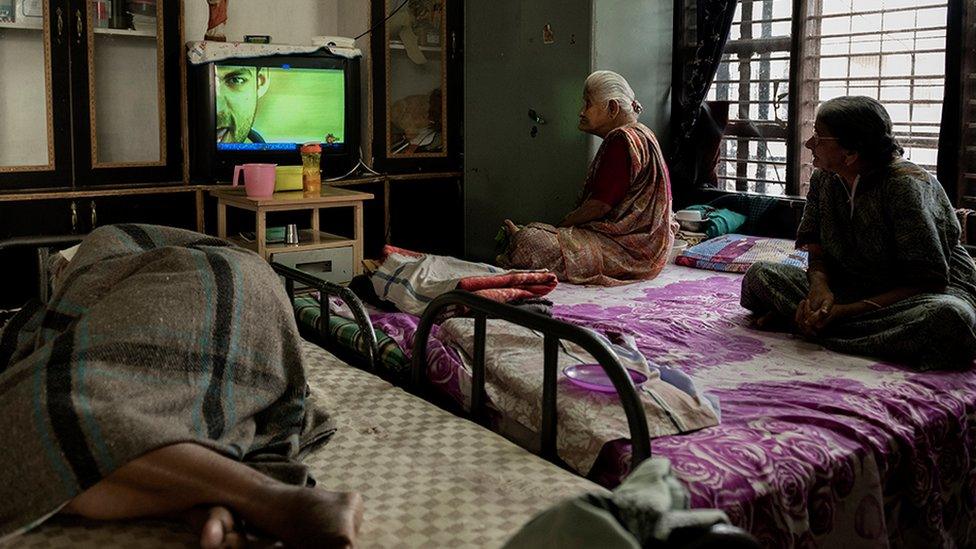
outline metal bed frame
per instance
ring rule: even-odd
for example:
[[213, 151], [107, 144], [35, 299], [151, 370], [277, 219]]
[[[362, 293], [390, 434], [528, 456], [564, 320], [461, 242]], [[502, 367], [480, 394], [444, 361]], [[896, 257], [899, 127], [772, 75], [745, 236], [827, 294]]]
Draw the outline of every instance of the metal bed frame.
[[272, 262], [271, 267], [281, 276], [285, 279], [286, 292], [290, 300], [294, 303], [296, 287], [296, 283], [302, 284], [312, 290], [318, 291], [318, 299], [320, 314], [319, 331], [318, 335], [323, 341], [334, 342], [329, 329], [329, 322], [331, 315], [329, 304], [329, 296], [339, 297], [351, 309], [355, 321], [359, 327], [361, 336], [365, 338], [367, 353], [366, 361], [368, 369], [373, 373], [378, 375], [382, 373], [379, 363], [380, 358], [378, 342], [372, 325], [365, 307], [360, 299], [348, 288], [321, 279], [292, 267]]
[[[436, 318], [446, 307], [462, 305], [475, 314], [475, 352], [473, 404], [471, 414], [483, 422], [485, 417], [484, 363], [486, 322], [488, 317], [506, 320], [544, 333], [544, 368], [542, 456], [559, 465], [555, 451], [557, 356], [559, 340], [575, 342], [596, 358], [612, 380], [628, 418], [633, 448], [632, 468], [650, 456], [650, 445], [646, 420], [640, 400], [630, 378], [608, 345], [584, 329], [541, 315], [489, 300], [465, 291], [452, 291], [437, 298], [428, 307], [421, 319], [416, 336], [412, 368], [414, 390], [419, 393], [427, 376], [426, 350], [429, 334]], [[327, 282], [288, 266], [272, 263], [272, 268], [285, 279], [285, 287], [290, 299], [294, 299], [296, 282], [318, 291], [322, 318], [319, 335], [327, 341], [333, 340], [328, 330], [329, 309], [328, 296], [340, 297], [350, 308], [366, 342], [368, 368], [381, 375], [377, 340], [365, 306], [349, 288]], [[669, 538], [665, 546], [687, 549], [716, 549], [730, 547], [758, 549], [759, 545], [747, 532], [732, 526], [719, 524], [708, 528], [679, 528]], [[86, 235], [21, 236], [0, 241], [0, 253], [15, 249], [32, 248], [37, 250], [38, 284], [41, 300], [47, 300], [49, 291], [48, 260], [52, 249], [69, 247], [82, 241]]]
[[[544, 362], [543, 413], [540, 452], [543, 458], [558, 464], [559, 460], [556, 450], [557, 421], [556, 416], [556, 384], [558, 377], [557, 353], [560, 340], [573, 342], [591, 354], [607, 372], [616, 389], [627, 417], [632, 446], [632, 468], [651, 456], [648, 426], [642, 403], [630, 378], [609, 346], [587, 330], [551, 318], [487, 299], [466, 291], [456, 290], [440, 296], [430, 303], [420, 320], [414, 340], [411, 391], [425, 398], [427, 374], [426, 351], [431, 328], [442, 312], [449, 307], [461, 306], [474, 313], [475, 327], [472, 406], [467, 416], [481, 425], [486, 425], [485, 361], [486, 323], [489, 317], [508, 321], [544, 333]], [[328, 330], [330, 314], [327, 296], [339, 296], [350, 308], [362, 335], [366, 338], [367, 364], [372, 372], [383, 377], [376, 336], [365, 306], [350, 289], [323, 280], [291, 267], [272, 263], [272, 269], [285, 278], [286, 292], [293, 301], [297, 282], [319, 291], [320, 320], [318, 337], [327, 342], [335, 342]]]
[[0, 253], [10, 250], [29, 248], [36, 249], [37, 254], [38, 288], [38, 298], [42, 301], [47, 301], [50, 293], [48, 263], [51, 249], [69, 247], [79, 243], [84, 239], [86, 235], [76, 235], [24, 236], [0, 240]]
[[556, 448], [557, 423], [556, 406], [558, 371], [558, 351], [560, 339], [577, 344], [594, 357], [605, 371], [614, 385], [627, 417], [632, 447], [632, 470], [640, 463], [651, 456], [649, 433], [644, 408], [631, 379], [610, 347], [588, 330], [542, 315], [481, 297], [463, 290], [455, 290], [439, 296], [428, 305], [421, 318], [415, 335], [412, 362], [412, 389], [419, 394], [425, 390], [428, 369], [426, 348], [432, 326], [446, 308], [462, 306], [473, 314], [475, 320], [473, 372], [470, 418], [481, 424], [486, 424], [485, 360], [486, 326], [488, 318], [501, 319], [542, 333], [544, 338], [543, 412], [540, 439], [541, 456], [558, 464]]
[[[601, 364], [613, 383], [626, 414], [632, 442], [632, 468], [651, 456], [647, 423], [642, 404], [630, 378], [609, 346], [586, 330], [551, 318], [487, 299], [458, 289], [438, 297], [427, 308], [420, 320], [414, 343], [411, 390], [420, 396], [426, 391], [427, 371], [426, 351], [432, 326], [446, 308], [461, 306], [474, 313], [475, 325], [472, 401], [469, 417], [480, 424], [486, 424], [485, 360], [486, 324], [488, 318], [501, 319], [544, 333], [544, 349], [543, 417], [540, 438], [541, 456], [558, 464], [556, 449], [557, 420], [556, 415], [556, 383], [558, 379], [557, 353], [560, 340], [573, 342], [588, 352]], [[350, 307], [366, 347], [366, 366], [371, 372], [382, 376], [378, 343], [373, 327], [363, 303], [349, 288], [325, 281], [300, 270], [273, 262], [270, 266], [282, 277], [290, 300], [294, 301], [297, 283], [317, 291], [321, 317], [318, 336], [325, 342], [334, 342], [329, 329], [329, 296], [338, 297]], [[14, 249], [33, 248], [37, 250], [38, 281], [39, 297], [43, 302], [49, 297], [48, 274], [48, 261], [51, 249], [69, 247], [82, 241], [86, 235], [16, 237], [0, 241], [0, 252]]]

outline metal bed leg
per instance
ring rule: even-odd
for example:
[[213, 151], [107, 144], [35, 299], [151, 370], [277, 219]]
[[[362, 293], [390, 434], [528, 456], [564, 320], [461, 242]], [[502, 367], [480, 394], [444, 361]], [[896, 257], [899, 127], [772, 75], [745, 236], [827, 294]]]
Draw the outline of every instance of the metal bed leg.
[[471, 410], [476, 423], [487, 424], [487, 416], [485, 412], [485, 354], [486, 332], [486, 315], [478, 313], [475, 317], [474, 348], [474, 359], [472, 376], [471, 401]]
[[544, 369], [541, 438], [541, 455], [551, 461], [557, 458], [556, 444], [557, 430], [557, 394], [558, 362], [558, 338], [547, 333], [544, 337]]

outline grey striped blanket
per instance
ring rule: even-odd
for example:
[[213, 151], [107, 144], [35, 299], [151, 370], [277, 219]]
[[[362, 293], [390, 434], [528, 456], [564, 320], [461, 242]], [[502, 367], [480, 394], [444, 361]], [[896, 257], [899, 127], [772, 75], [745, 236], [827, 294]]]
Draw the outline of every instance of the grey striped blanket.
[[293, 460], [308, 441], [321, 440], [332, 431], [323, 416], [309, 413], [300, 341], [290, 304], [276, 275], [259, 256], [221, 240], [188, 231], [145, 225], [118, 225], [99, 228], [84, 240], [49, 303], [28, 306], [10, 320], [0, 336], [0, 468], [4, 482], [0, 499], [0, 539], [36, 525], [75, 496], [129, 461], [153, 449], [179, 442], [195, 442], [262, 469], [274, 469], [295, 482], [304, 482], [303, 470]]

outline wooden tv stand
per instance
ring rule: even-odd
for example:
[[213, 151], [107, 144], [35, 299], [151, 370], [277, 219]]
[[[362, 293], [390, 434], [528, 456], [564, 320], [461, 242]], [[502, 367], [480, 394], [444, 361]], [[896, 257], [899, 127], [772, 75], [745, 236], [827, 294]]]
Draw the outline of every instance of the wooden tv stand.
[[[330, 248], [352, 247], [354, 275], [362, 273], [363, 247], [363, 202], [373, 198], [372, 194], [324, 185], [318, 196], [306, 196], [302, 191], [278, 192], [267, 198], [254, 199], [246, 196], [243, 188], [211, 189], [210, 194], [217, 199], [217, 212], [218, 236], [255, 251], [268, 261], [273, 253], [315, 250]], [[294, 211], [308, 210], [310, 214], [310, 228], [299, 231], [299, 245], [277, 244], [269, 245], [266, 241], [266, 213], [271, 212]], [[353, 237], [347, 238], [320, 231], [319, 209], [349, 207], [354, 208]], [[255, 241], [248, 242], [238, 237], [227, 237], [227, 210], [228, 206], [256, 212]]]

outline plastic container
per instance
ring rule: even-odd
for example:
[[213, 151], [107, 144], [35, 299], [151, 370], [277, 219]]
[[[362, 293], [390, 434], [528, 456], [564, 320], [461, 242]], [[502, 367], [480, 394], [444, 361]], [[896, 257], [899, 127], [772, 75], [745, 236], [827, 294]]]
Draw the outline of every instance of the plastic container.
[[[590, 363], [570, 366], [563, 369], [563, 373], [569, 378], [571, 382], [588, 390], [606, 393], [616, 393], [616, 389], [606, 372], [600, 364]], [[648, 380], [648, 376], [643, 373], [626, 367], [626, 371], [636, 388]]]
[[299, 165], [291, 165], [287, 166], [276, 166], [276, 177], [275, 192], [294, 191], [303, 191], [303, 166]]
[[700, 222], [704, 220], [703, 216], [701, 211], [697, 210], [680, 210], [675, 213], [675, 217], [679, 222], [683, 221], [694, 222]]
[[701, 232], [705, 222], [701, 211], [695, 210], [681, 210], [675, 213], [675, 218], [678, 222], [682, 230], [690, 232]]
[[97, 28], [108, 28], [112, 9], [111, 8], [112, 0], [95, 0], [93, 7], [93, 12], [94, 26]]
[[302, 169], [302, 178], [303, 190], [305, 194], [318, 195], [321, 191], [321, 172], [320, 167], [321, 151], [321, 147], [319, 143], [312, 142], [301, 145]]

